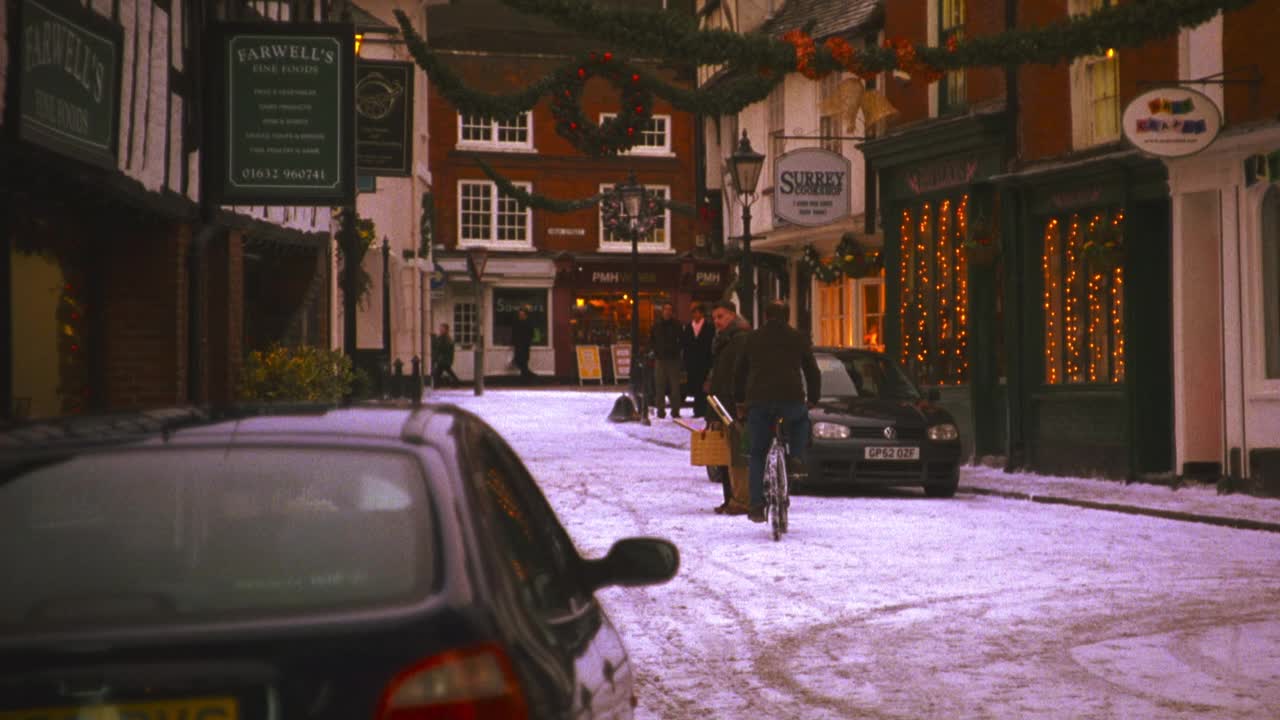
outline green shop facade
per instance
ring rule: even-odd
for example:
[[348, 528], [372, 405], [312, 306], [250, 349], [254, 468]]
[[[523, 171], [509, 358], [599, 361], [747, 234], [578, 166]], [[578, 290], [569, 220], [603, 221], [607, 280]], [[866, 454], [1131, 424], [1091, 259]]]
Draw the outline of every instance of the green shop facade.
[[1173, 461], [1170, 256], [1171, 236], [1169, 195], [1163, 164], [1126, 150], [1075, 162], [1006, 173], [1010, 131], [1008, 113], [996, 112], [935, 121], [863, 144], [862, 151], [879, 179], [885, 241], [886, 351], [901, 361], [923, 389], [936, 389], [960, 427], [965, 457], [1004, 456], [1008, 469], [1023, 468], [1043, 473], [1129, 478], [1169, 472]]

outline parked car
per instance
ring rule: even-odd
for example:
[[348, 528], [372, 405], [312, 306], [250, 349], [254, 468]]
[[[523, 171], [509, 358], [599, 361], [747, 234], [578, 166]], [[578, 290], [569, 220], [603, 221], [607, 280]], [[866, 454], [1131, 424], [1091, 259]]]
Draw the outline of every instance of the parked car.
[[957, 489], [960, 449], [959, 434], [953, 417], [932, 398], [925, 398], [898, 364], [885, 354], [859, 349], [815, 348], [815, 355], [821, 374], [821, 402], [810, 412], [812, 439], [808, 461], [808, 476], [796, 489], [815, 485], [886, 486], [921, 486], [930, 497], [952, 497]]
[[0, 718], [187, 718], [195, 720], [479, 718], [631, 718], [634, 706], [633, 671], [621, 637], [593, 595], [602, 586], [662, 583], [678, 571], [678, 549], [666, 540], [643, 538], [620, 539], [603, 559], [583, 559], [516, 453], [482, 420], [453, 406], [428, 406], [417, 410], [350, 409], [212, 420], [197, 413], [156, 414], [19, 427], [0, 436]]

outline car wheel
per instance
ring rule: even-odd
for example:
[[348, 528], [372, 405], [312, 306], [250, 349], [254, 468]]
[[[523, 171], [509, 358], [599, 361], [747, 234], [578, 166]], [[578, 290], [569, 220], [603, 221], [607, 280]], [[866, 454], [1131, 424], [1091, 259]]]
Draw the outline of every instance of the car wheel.
[[938, 484], [932, 484], [924, 486], [926, 496], [933, 498], [950, 498], [955, 495], [958, 487], [958, 476], [953, 476], [949, 481]]

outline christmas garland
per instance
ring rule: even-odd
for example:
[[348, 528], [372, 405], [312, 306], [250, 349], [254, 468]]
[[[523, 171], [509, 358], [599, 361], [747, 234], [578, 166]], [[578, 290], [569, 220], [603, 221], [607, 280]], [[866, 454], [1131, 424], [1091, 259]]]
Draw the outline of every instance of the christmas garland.
[[1096, 222], [1090, 222], [1086, 232], [1086, 238], [1081, 247], [1082, 254], [1086, 262], [1095, 272], [1112, 270], [1123, 262], [1125, 251], [1123, 240], [1123, 228], [1124, 216], [1123, 212], [1118, 212], [1110, 218], [1098, 218]]
[[879, 250], [871, 248], [863, 248], [851, 233], [845, 233], [841, 238], [830, 261], [824, 261], [812, 244], [805, 246], [800, 260], [802, 268], [824, 283], [831, 283], [843, 277], [855, 279], [877, 274], [883, 266], [882, 255]]

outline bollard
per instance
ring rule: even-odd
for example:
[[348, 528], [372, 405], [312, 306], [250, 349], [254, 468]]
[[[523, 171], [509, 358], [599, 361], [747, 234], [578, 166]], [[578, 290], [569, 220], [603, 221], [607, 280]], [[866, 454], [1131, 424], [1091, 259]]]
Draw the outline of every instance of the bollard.
[[398, 358], [393, 362], [393, 371], [391, 387], [393, 397], [400, 398], [404, 396], [404, 373], [403, 375], [404, 364], [402, 360]]

